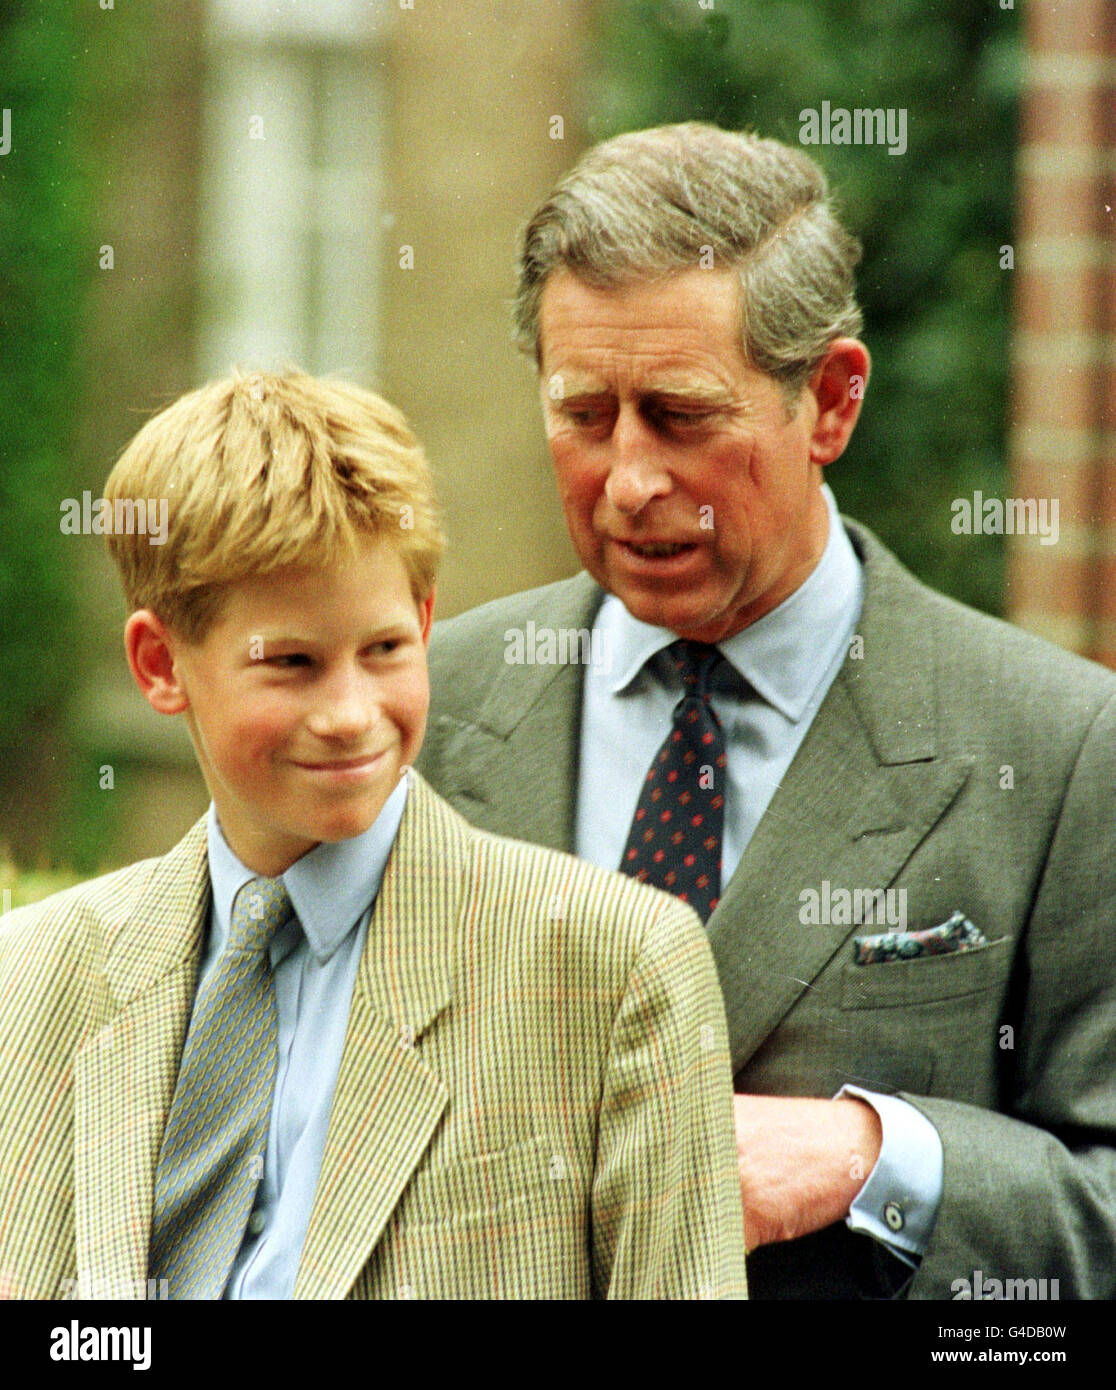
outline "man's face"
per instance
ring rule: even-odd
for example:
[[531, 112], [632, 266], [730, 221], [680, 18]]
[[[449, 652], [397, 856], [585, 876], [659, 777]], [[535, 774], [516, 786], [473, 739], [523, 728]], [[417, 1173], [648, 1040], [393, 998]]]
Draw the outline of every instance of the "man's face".
[[172, 637], [175, 676], [188, 703], [185, 713], [226, 840], [241, 860], [256, 872], [276, 876], [319, 842], [350, 838], [368, 829], [421, 746], [429, 700], [425, 653], [434, 596], [419, 608], [413, 598], [403, 561], [389, 542], [369, 538], [355, 560], [323, 569], [290, 567], [233, 586], [213, 627], [198, 645]]
[[569, 531], [584, 566], [602, 587], [618, 596], [635, 618], [696, 640], [719, 642], [773, 609], [805, 580], [824, 551], [829, 521], [820, 488], [821, 466], [810, 457], [819, 408], [812, 389], [804, 389], [792, 418], [776, 380], [748, 365], [739, 344], [739, 280], [733, 271], [694, 268], [657, 281], [606, 290], [591, 287], [563, 269], [548, 279], [540, 302], [541, 390], [547, 435]]

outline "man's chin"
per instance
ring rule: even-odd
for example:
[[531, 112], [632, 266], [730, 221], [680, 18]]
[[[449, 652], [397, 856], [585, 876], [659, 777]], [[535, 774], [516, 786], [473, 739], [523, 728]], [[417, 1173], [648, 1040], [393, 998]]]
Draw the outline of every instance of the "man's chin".
[[678, 594], [650, 593], [641, 589], [632, 589], [628, 586], [617, 586], [611, 590], [621, 601], [633, 618], [650, 625], [665, 628], [681, 636], [701, 640], [717, 640], [701, 637], [701, 633], [716, 629], [721, 616], [710, 606]]

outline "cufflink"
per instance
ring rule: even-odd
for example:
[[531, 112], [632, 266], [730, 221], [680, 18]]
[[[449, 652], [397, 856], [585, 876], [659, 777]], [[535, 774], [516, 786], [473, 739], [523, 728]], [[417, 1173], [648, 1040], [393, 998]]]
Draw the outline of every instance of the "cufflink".
[[898, 1232], [902, 1230], [905, 1224], [905, 1218], [902, 1208], [898, 1202], [890, 1201], [885, 1205], [883, 1214], [885, 1222], [891, 1231]]

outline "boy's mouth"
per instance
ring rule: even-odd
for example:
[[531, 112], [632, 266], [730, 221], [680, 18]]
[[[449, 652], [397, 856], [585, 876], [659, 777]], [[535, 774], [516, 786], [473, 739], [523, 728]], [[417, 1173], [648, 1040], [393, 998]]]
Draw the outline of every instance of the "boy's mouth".
[[311, 762], [295, 761], [295, 766], [307, 771], [327, 775], [343, 776], [347, 774], [358, 776], [375, 768], [385, 756], [386, 750], [379, 752], [366, 754], [358, 757]]

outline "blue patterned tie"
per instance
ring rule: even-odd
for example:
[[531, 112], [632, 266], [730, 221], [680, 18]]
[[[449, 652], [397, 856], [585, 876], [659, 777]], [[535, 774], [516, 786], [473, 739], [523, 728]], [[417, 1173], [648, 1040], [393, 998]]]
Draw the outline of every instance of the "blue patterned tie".
[[671, 729], [653, 760], [642, 787], [619, 871], [677, 895], [707, 921], [720, 896], [726, 755], [723, 728], [710, 702], [710, 687], [714, 671], [725, 659], [715, 646], [681, 639], [665, 649], [683, 684], [683, 695], [673, 710]]
[[215, 1299], [221, 1296], [238, 1252], [263, 1167], [277, 1056], [277, 1020], [268, 948], [274, 936], [294, 913], [282, 879], [254, 878], [240, 889], [234, 902], [228, 940], [208, 978], [198, 992], [156, 1170], [149, 1278], [167, 1279], [171, 1299]]

